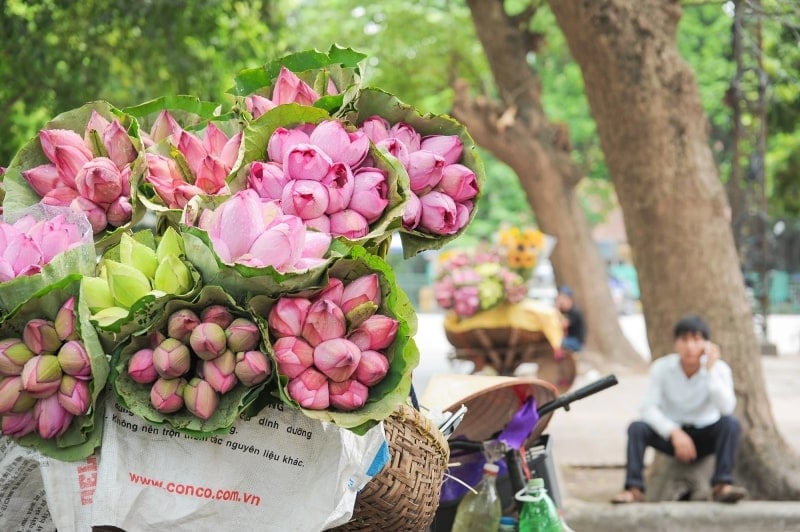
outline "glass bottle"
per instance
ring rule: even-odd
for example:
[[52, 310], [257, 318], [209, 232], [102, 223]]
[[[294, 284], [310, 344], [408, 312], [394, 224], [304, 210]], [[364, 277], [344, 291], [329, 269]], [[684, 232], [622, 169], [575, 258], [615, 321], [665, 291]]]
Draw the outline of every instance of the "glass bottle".
[[528, 486], [516, 494], [516, 499], [523, 502], [520, 513], [518, 531], [523, 532], [562, 532], [563, 529], [559, 513], [554, 503], [548, 494], [542, 478], [534, 478], [529, 481]]
[[476, 487], [476, 493], [469, 491], [462, 499], [457, 508], [452, 532], [497, 532], [502, 514], [501, 502], [497, 491], [496, 480], [499, 468], [496, 464], [486, 463], [483, 468], [483, 478]]

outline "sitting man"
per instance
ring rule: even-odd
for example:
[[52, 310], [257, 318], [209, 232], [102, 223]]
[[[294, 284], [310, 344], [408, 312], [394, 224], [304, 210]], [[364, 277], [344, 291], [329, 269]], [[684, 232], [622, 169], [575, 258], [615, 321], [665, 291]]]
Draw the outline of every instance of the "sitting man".
[[[586, 331], [586, 326], [583, 314], [574, 302], [572, 289], [568, 286], [562, 285], [559, 289], [555, 300], [556, 306], [562, 315], [562, 320], [564, 331], [564, 337], [561, 346], [561, 350], [576, 353], [582, 350], [585, 341]], [[557, 353], [557, 359], [562, 353]]]
[[674, 328], [675, 348], [677, 352], [659, 358], [651, 364], [649, 379], [641, 407], [641, 420], [633, 422], [628, 428], [628, 438], [625, 489], [611, 500], [615, 503], [640, 502], [644, 500], [643, 463], [646, 446], [650, 446], [661, 452], [674, 456], [682, 462], [688, 463], [708, 455], [715, 455], [715, 467], [711, 482], [713, 500], [720, 502], [734, 503], [747, 495], [746, 489], [733, 485], [732, 473], [740, 432], [739, 422], [732, 414], [736, 405], [731, 368], [721, 359], [719, 346], [709, 341], [710, 332], [707, 324], [698, 316], [687, 316], [678, 321]]

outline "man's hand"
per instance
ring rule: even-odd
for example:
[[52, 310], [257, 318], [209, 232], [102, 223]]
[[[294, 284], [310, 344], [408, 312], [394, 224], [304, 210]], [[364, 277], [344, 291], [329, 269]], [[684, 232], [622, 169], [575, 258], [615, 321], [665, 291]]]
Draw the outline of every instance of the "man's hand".
[[692, 439], [686, 432], [679, 428], [673, 431], [670, 436], [671, 442], [675, 450], [675, 456], [680, 462], [688, 463], [696, 459], [697, 455], [696, 448]]
[[710, 370], [714, 364], [720, 357], [720, 347], [716, 344], [707, 340], [705, 348], [706, 359], [705, 366], [707, 370]]

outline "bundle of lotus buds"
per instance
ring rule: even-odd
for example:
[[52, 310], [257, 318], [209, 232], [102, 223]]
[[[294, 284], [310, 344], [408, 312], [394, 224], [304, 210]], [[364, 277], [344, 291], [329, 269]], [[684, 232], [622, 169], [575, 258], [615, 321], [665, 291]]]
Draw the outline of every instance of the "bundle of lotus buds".
[[248, 388], [262, 383], [271, 375], [271, 368], [266, 354], [261, 350], [262, 338], [258, 326], [250, 319], [235, 316], [225, 305], [210, 305], [199, 314], [188, 308], [173, 311], [169, 316], [166, 330], [150, 333], [150, 346], [139, 349], [131, 357], [127, 365], [128, 375], [136, 382], [150, 387], [150, 402], [155, 409], [164, 414], [174, 413], [184, 408], [200, 419], [207, 420], [215, 413], [221, 396], [240, 385]]
[[21, 337], [8, 337], [0, 340], [0, 415], [2, 419], [2, 433], [18, 438], [34, 432], [46, 440], [60, 436], [68, 429], [73, 418], [88, 413], [92, 401], [90, 385], [93, 376], [89, 355], [84, 343], [80, 340], [76, 326], [75, 297], [70, 297], [61, 307], [54, 321], [41, 318], [30, 319], [23, 328]]
[[323, 410], [331, 407], [343, 411], [352, 411], [361, 408], [367, 401], [370, 387], [379, 383], [387, 374], [390, 363], [384, 351], [394, 342], [398, 327], [398, 320], [377, 312], [381, 305], [381, 291], [378, 275], [373, 273], [356, 278], [346, 284], [339, 278], [331, 277], [326, 287], [312, 297], [281, 297], [269, 312], [268, 323], [279, 374], [288, 377], [287, 391], [289, 396], [303, 407], [312, 410]]

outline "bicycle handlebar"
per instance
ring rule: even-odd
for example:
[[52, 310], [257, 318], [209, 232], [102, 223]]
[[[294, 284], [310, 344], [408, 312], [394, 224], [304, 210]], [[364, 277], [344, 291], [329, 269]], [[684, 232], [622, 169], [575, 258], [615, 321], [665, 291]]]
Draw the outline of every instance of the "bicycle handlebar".
[[561, 396], [541, 406], [537, 410], [539, 415], [543, 416], [559, 408], [563, 408], [568, 411], [571, 403], [615, 385], [619, 383], [615, 374], [610, 374], [574, 391]]

